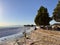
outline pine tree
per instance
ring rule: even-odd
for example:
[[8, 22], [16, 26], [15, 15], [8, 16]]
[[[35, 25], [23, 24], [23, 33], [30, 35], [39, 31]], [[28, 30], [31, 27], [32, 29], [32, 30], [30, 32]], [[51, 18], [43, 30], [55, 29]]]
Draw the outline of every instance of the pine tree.
[[41, 25], [45, 25], [43, 26], [48, 25], [49, 25], [50, 20], [51, 22], [51, 18], [50, 18], [47, 10], [48, 9], [42, 6], [39, 8], [39, 9], [34, 21], [36, 25], [40, 26]]
[[58, 3], [55, 9], [54, 10], [53, 14], [53, 18], [56, 22], [60, 22], [60, 1], [58, 1]]

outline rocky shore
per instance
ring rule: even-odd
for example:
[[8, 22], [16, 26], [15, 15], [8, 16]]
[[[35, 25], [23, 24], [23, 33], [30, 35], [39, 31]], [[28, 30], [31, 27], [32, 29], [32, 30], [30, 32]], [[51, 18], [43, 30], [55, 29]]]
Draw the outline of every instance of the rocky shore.
[[26, 38], [24, 37], [21, 38], [13, 41], [8, 41], [2, 44], [0, 44], [1, 45], [60, 45], [60, 31], [55, 31], [51, 30], [53, 31], [50, 30], [38, 29], [37, 30], [31, 31], [29, 35], [27, 33]]

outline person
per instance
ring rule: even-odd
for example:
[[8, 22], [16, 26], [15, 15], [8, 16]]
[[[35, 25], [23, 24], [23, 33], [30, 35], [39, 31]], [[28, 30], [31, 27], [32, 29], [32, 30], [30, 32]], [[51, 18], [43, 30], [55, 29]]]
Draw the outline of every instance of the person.
[[25, 31], [23, 32], [25, 39], [26, 37], [26, 32]]
[[34, 30], [37, 30], [36, 26]]

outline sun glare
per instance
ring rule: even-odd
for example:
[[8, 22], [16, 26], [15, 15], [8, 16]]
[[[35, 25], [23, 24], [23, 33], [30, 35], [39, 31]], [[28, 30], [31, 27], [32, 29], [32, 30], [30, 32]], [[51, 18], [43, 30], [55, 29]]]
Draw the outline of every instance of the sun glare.
[[1, 2], [0, 4], [0, 21], [2, 19], [3, 15], [3, 6]]
[[0, 22], [0, 26], [9, 26], [20, 25], [15, 23], [4, 22]]
[[4, 23], [6, 22], [2, 23], [4, 22], [0, 22], [0, 26], [9, 26], [11, 24], [8, 23]]

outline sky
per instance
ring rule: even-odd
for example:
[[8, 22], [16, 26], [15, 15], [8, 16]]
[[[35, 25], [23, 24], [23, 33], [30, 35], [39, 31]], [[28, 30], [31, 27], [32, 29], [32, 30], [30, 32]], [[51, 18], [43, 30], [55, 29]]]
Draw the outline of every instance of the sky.
[[[15, 25], [19, 25], [30, 24], [34, 24], [34, 19], [37, 14], [37, 12], [41, 5], [42, 6], [43, 6], [47, 8], [49, 13], [50, 18], [53, 14], [52, 14], [54, 9], [56, 6], [58, 2], [58, 0], [0, 0], [0, 26], [6, 26]], [[55, 21], [54, 20], [49, 23], [53, 24]]]

